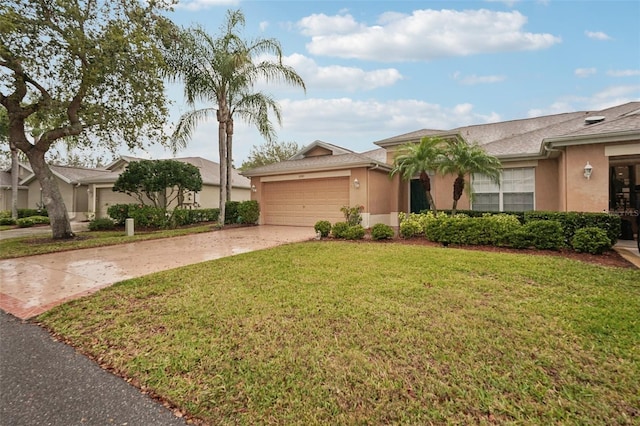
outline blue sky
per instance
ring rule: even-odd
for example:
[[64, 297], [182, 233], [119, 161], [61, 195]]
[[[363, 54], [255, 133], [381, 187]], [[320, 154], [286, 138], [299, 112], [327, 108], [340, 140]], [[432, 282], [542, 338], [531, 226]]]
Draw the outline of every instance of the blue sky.
[[[355, 1], [181, 0], [170, 18], [181, 26], [200, 25], [213, 35], [218, 35], [228, 9], [241, 9], [246, 17], [245, 38], [277, 38], [282, 45], [285, 63], [294, 67], [306, 83], [307, 91], [279, 86], [259, 87], [279, 100], [283, 118], [282, 126], [277, 128], [279, 141], [294, 141], [303, 146], [318, 139], [360, 152], [376, 148], [374, 141], [425, 128], [440, 129], [580, 110], [595, 110], [640, 99], [640, 2], [636, 1]], [[200, 156], [217, 161], [217, 124], [213, 122], [200, 124], [189, 146], [178, 156]], [[234, 164], [239, 167], [253, 146], [265, 143], [256, 131], [237, 121], [235, 131]], [[171, 86], [167, 92], [173, 103], [171, 119], [175, 121], [186, 110], [180, 86]], [[142, 156], [165, 158], [171, 154], [155, 148]]]

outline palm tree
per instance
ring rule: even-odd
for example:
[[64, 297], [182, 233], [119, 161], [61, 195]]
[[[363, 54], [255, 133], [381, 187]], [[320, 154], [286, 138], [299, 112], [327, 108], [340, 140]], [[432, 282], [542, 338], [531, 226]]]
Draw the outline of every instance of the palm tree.
[[[186, 100], [194, 109], [182, 115], [173, 134], [174, 150], [186, 146], [197, 124], [214, 116], [218, 122], [218, 138], [220, 165], [220, 218], [224, 223], [225, 203], [230, 199], [234, 114], [257, 127], [262, 136], [269, 141], [275, 140], [275, 131], [268, 117], [271, 111], [280, 123], [280, 112], [277, 103], [267, 94], [253, 91], [254, 85], [261, 79], [267, 82], [279, 81], [306, 89], [302, 79], [292, 68], [282, 64], [282, 50], [278, 41], [274, 39], [261, 39], [248, 43], [241, 38], [237, 30], [245, 24], [244, 14], [240, 10], [228, 12], [222, 35], [214, 39], [201, 28], [193, 28], [182, 32], [175, 47], [167, 52], [167, 60], [171, 79], [179, 78], [183, 81]], [[262, 54], [276, 56], [276, 62], [266, 59], [254, 64], [254, 58]], [[196, 102], [212, 103], [216, 106], [195, 109]]]
[[495, 183], [499, 184], [502, 167], [500, 160], [488, 153], [476, 143], [472, 144], [468, 144], [462, 140], [456, 140], [448, 143], [445, 149], [445, 153], [438, 165], [437, 170], [443, 175], [452, 174], [456, 175], [453, 187], [453, 196], [452, 215], [455, 215], [458, 201], [461, 197], [464, 191], [465, 185], [465, 176], [475, 174], [484, 174]]
[[440, 138], [432, 137], [423, 137], [419, 144], [411, 143], [405, 145], [399, 149], [394, 159], [393, 168], [390, 175], [393, 176], [399, 173], [404, 180], [410, 180], [417, 174], [422, 185], [431, 210], [437, 212], [435, 203], [431, 193], [431, 181], [427, 171], [435, 171], [443, 154], [443, 142]]

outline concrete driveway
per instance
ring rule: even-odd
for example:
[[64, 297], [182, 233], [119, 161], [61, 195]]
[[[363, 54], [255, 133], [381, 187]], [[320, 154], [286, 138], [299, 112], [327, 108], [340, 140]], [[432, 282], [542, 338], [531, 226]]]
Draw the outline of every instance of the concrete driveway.
[[5, 260], [0, 260], [0, 309], [22, 319], [30, 318], [66, 301], [84, 296], [120, 281], [156, 272], [289, 243], [311, 240], [316, 236], [312, 227], [264, 226], [235, 228], [218, 231], [166, 239], [136, 242], [122, 245], [86, 249]]

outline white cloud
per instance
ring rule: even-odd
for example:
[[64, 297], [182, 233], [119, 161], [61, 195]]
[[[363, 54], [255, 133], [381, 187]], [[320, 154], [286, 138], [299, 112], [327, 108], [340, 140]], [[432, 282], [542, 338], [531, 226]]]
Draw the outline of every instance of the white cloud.
[[196, 11], [213, 7], [219, 6], [223, 6], [238, 5], [240, 1], [238, 0], [180, 0], [178, 4], [176, 5], [176, 9], [182, 9], [192, 11]]
[[624, 85], [622, 86], [612, 86], [604, 89], [589, 96], [563, 96], [550, 105], [546, 107], [529, 110], [528, 115], [530, 117], [577, 111], [595, 111], [639, 100], [640, 98], [640, 85]]
[[292, 67], [301, 75], [307, 87], [315, 89], [335, 89], [350, 92], [365, 90], [370, 90], [382, 87], [392, 86], [403, 78], [398, 70], [393, 68], [381, 69], [370, 71], [366, 71], [360, 68], [335, 65], [327, 66], [320, 66], [312, 59], [299, 54], [295, 54], [290, 56], [283, 58], [283, 63]]
[[597, 73], [597, 69], [592, 67], [593, 68], [579, 68], [574, 71], [574, 75], [578, 76], [576, 77], [584, 78], [588, 77]]
[[474, 74], [467, 76], [463, 76], [460, 72], [456, 72], [453, 76], [454, 79], [458, 81], [462, 84], [466, 85], [489, 84], [501, 82], [506, 80], [506, 76], [502, 75], [493, 75], [479, 76]]
[[610, 36], [603, 32], [597, 31], [599, 32], [585, 31], [585, 35], [589, 38], [591, 39], [604, 41], [613, 40]]
[[416, 10], [411, 15], [396, 13], [386, 13], [380, 16], [377, 25], [367, 25], [358, 22], [349, 14], [332, 16], [322, 15], [312, 15], [301, 20], [297, 24], [303, 34], [311, 37], [311, 41], [306, 45], [311, 54], [383, 61], [412, 61], [486, 53], [545, 49], [561, 42], [560, 37], [545, 33], [530, 33], [522, 31], [528, 19], [519, 12], [496, 12], [482, 9], [461, 11], [451, 10]]
[[636, 70], [611, 70], [607, 71], [607, 75], [613, 77], [629, 77], [640, 76], [640, 69]]
[[261, 21], [259, 24], [260, 31], [264, 31], [268, 28], [269, 24], [269, 22], [267, 21]]

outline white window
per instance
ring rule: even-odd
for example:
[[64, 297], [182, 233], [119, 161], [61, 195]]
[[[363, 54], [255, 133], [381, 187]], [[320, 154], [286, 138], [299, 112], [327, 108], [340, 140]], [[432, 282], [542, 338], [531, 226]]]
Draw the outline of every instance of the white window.
[[481, 174], [474, 174], [472, 181], [474, 196], [472, 204], [472, 209], [482, 211], [523, 211], [534, 210], [535, 188], [535, 177], [534, 168], [514, 168], [503, 170], [500, 185], [493, 182], [486, 176]]

